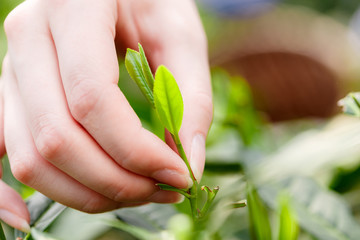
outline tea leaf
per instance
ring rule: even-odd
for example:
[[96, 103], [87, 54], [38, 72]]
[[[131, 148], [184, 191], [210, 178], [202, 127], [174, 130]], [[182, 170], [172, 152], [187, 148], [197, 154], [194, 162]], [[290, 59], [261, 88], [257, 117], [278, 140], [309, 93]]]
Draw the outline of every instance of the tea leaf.
[[165, 66], [161, 65], [157, 70], [155, 75], [154, 92], [154, 96], [155, 108], [161, 121], [167, 130], [174, 135], [177, 135], [180, 129], [182, 121], [183, 115], [183, 100], [178, 86], [173, 76], [169, 70]]
[[297, 222], [294, 216], [294, 214], [291, 208], [290, 204], [290, 200], [288, 196], [282, 196], [279, 201], [280, 201], [280, 219], [279, 236], [278, 240], [294, 240], [298, 239], [298, 227]]
[[270, 240], [272, 239], [270, 223], [269, 221], [267, 209], [266, 208], [259, 196], [255, 188], [250, 185], [248, 185], [247, 194], [247, 200], [249, 212], [250, 222], [252, 233], [254, 237], [254, 239], [263, 240]]
[[131, 49], [127, 49], [127, 51], [125, 59], [125, 65], [128, 72], [130, 76], [135, 82], [138, 86], [145, 97], [148, 100], [152, 107], [154, 107], [154, 97], [151, 89], [147, 82], [144, 72], [142, 68], [142, 64], [141, 57], [140, 53]]
[[154, 82], [154, 78], [152, 73], [144, 51], [140, 43], [138, 44], [139, 48], [139, 51], [141, 59], [141, 63], [143, 72], [148, 85], [151, 91], [153, 90]]
[[165, 184], [159, 183], [155, 184], [162, 190], [168, 191], [172, 191], [177, 192], [188, 198], [192, 198], [192, 197], [187, 191], [183, 189], [179, 189], [175, 187]]

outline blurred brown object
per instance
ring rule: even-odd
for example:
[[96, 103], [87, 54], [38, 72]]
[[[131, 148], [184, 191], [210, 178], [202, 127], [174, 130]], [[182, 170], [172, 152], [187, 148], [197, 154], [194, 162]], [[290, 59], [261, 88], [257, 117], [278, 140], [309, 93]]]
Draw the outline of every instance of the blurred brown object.
[[321, 16], [309, 10], [301, 8], [280, 8], [258, 18], [239, 21], [226, 20], [221, 24], [217, 23], [219, 28], [210, 33], [210, 61], [213, 66], [219, 66], [227, 70], [234, 75], [243, 75], [253, 90], [256, 107], [267, 114], [271, 120], [276, 121], [307, 117], [329, 117], [337, 111], [337, 102], [349, 89], [351, 80], [356, 79], [360, 68], [358, 64], [359, 55], [354, 47], [357, 43], [347, 28], [329, 17]]

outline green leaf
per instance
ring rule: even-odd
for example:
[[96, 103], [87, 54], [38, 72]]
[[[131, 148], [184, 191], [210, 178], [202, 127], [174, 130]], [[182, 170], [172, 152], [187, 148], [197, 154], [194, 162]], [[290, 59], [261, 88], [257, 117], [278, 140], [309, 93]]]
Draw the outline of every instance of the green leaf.
[[259, 240], [272, 240], [271, 229], [267, 210], [254, 187], [249, 184], [247, 190], [247, 200], [249, 212], [250, 221], [250, 225], [253, 236], [254, 239]]
[[166, 204], [158, 204], [152, 203], [154, 204], [150, 204], [134, 208], [124, 208], [114, 211], [115, 216], [120, 219], [124, 222], [147, 230], [153, 232], [158, 232], [163, 231], [166, 229], [169, 219], [176, 214], [176, 211], [174, 205]]
[[125, 58], [125, 65], [128, 72], [130, 76], [135, 82], [138, 86], [145, 97], [148, 100], [152, 107], [154, 107], [154, 97], [151, 89], [147, 82], [142, 66], [141, 56], [139, 52], [136, 51], [131, 49], [127, 49], [127, 52]]
[[181, 194], [187, 198], [192, 198], [192, 197], [186, 190], [180, 189], [177, 188], [166, 184], [159, 183], [155, 184], [162, 190], [168, 191], [172, 191], [177, 192]]
[[278, 240], [294, 240], [298, 239], [298, 226], [292, 209], [290, 205], [290, 201], [289, 196], [283, 194], [279, 200], [280, 204], [280, 214], [279, 219], [280, 217], [279, 236]]
[[183, 100], [178, 86], [173, 76], [169, 70], [165, 66], [161, 65], [157, 70], [155, 75], [154, 92], [154, 96], [155, 108], [161, 121], [167, 130], [173, 135], [177, 135], [180, 129], [182, 121], [183, 115]]
[[1, 220], [0, 222], [0, 240], [6, 240], [5, 234], [2, 227]]
[[273, 208], [277, 208], [277, 195], [286, 190], [291, 198], [292, 207], [297, 217], [298, 223], [302, 229], [314, 236], [314, 238], [321, 240], [339, 240], [360, 239], [360, 227], [356, 220], [352, 215], [351, 210], [341, 196], [321, 187], [315, 182], [312, 179], [303, 177], [289, 177], [275, 183], [269, 183], [263, 186], [259, 190], [260, 196]]
[[158, 235], [154, 233], [148, 231], [142, 228], [131, 225], [130, 225], [119, 220], [115, 219], [116, 220], [106, 220], [105, 222], [109, 225], [113, 227], [121, 230], [126, 232], [130, 234], [138, 239], [142, 240], [159, 239]]
[[242, 201], [235, 202], [230, 204], [229, 207], [231, 208], [235, 208], [233, 209], [238, 208], [243, 208], [247, 206], [247, 200], [240, 200]]
[[138, 44], [139, 48], [139, 53], [140, 53], [142, 69], [147, 83], [152, 92], [153, 89], [154, 83], [154, 78], [150, 67], [148, 62], [144, 51], [140, 43]]
[[[38, 192], [35, 192], [26, 202], [31, 217], [30, 222], [30, 226], [35, 227], [39, 230], [42, 231], [46, 230], [49, 225], [66, 209], [66, 206], [60, 204], [50, 199]], [[25, 233], [15, 229], [15, 237], [25, 238]]]
[[360, 92], [355, 92], [357, 93], [349, 93], [347, 96], [340, 100], [338, 104], [343, 107], [343, 110], [345, 114], [354, 115], [352, 116], [360, 117]]
[[58, 240], [50, 235], [50, 234], [42, 232], [39, 230], [35, 228], [32, 228], [31, 231], [31, 235], [34, 240]]

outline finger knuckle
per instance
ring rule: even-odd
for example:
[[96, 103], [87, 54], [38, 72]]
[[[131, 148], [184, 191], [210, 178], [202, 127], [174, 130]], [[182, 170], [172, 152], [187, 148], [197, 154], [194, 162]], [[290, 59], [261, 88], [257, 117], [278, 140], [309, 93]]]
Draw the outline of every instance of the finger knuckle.
[[9, 40], [10, 39], [16, 37], [23, 34], [26, 30], [27, 29], [27, 25], [29, 22], [29, 15], [24, 7], [24, 4], [21, 4], [12, 11], [9, 13], [4, 22], [4, 29], [6, 34]]
[[79, 210], [80, 210], [87, 213], [98, 213], [104, 211], [102, 210], [104, 207], [104, 199], [100, 197], [91, 197], [90, 199], [89, 197], [81, 207]]
[[83, 123], [88, 115], [93, 112], [99, 100], [100, 96], [100, 88], [91, 83], [91, 81], [87, 81], [88, 78], [81, 76], [83, 75], [76, 74], [71, 77], [70, 81], [75, 82], [74, 86], [73, 86], [68, 100], [69, 102], [69, 107], [72, 115], [78, 122]]
[[129, 187], [123, 186], [119, 188], [118, 188], [114, 195], [113, 200], [117, 202], [122, 202], [137, 201], [141, 200], [138, 196], [137, 191], [133, 191], [133, 189]]
[[34, 181], [35, 176], [34, 172], [35, 166], [36, 168], [34, 161], [34, 156], [31, 154], [22, 153], [18, 152], [13, 152], [15, 153], [9, 154], [10, 164], [11, 162], [10, 166], [13, 176], [19, 181], [27, 185], [31, 186]]
[[65, 136], [64, 135], [64, 131], [53, 123], [46, 123], [41, 126], [40, 126], [38, 131], [38, 135], [35, 139], [36, 146], [38, 151], [41, 156], [48, 160], [52, 160], [52, 159], [56, 158], [62, 153], [64, 144], [66, 140]]

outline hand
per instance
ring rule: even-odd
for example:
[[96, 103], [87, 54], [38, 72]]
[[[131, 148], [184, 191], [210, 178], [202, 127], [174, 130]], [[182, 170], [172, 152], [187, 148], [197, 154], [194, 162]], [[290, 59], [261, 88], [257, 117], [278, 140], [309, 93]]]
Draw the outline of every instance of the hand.
[[89, 0], [28, 0], [16, 8], [7, 18], [5, 24], [9, 50], [3, 68], [5, 117], [4, 129], [6, 148], [13, 173], [17, 179], [59, 202], [84, 212], [101, 212], [123, 207], [153, 202], [167, 203], [179, 201], [179, 194], [159, 190], [154, 183], [160, 182], [181, 188], [187, 188], [191, 182], [186, 166], [175, 152], [153, 134], [142, 128], [140, 121], [117, 86], [119, 75], [118, 71], [117, 52], [124, 52], [126, 47], [137, 48], [137, 43], [141, 41], [153, 67], [164, 64], [172, 71], [178, 82], [184, 98], [184, 118], [180, 136], [197, 178], [201, 178], [205, 157], [205, 140], [212, 118], [212, 103], [206, 40], [194, 3], [190, 0], [140, 0], [136, 1], [114, 0], [105, 1]]

